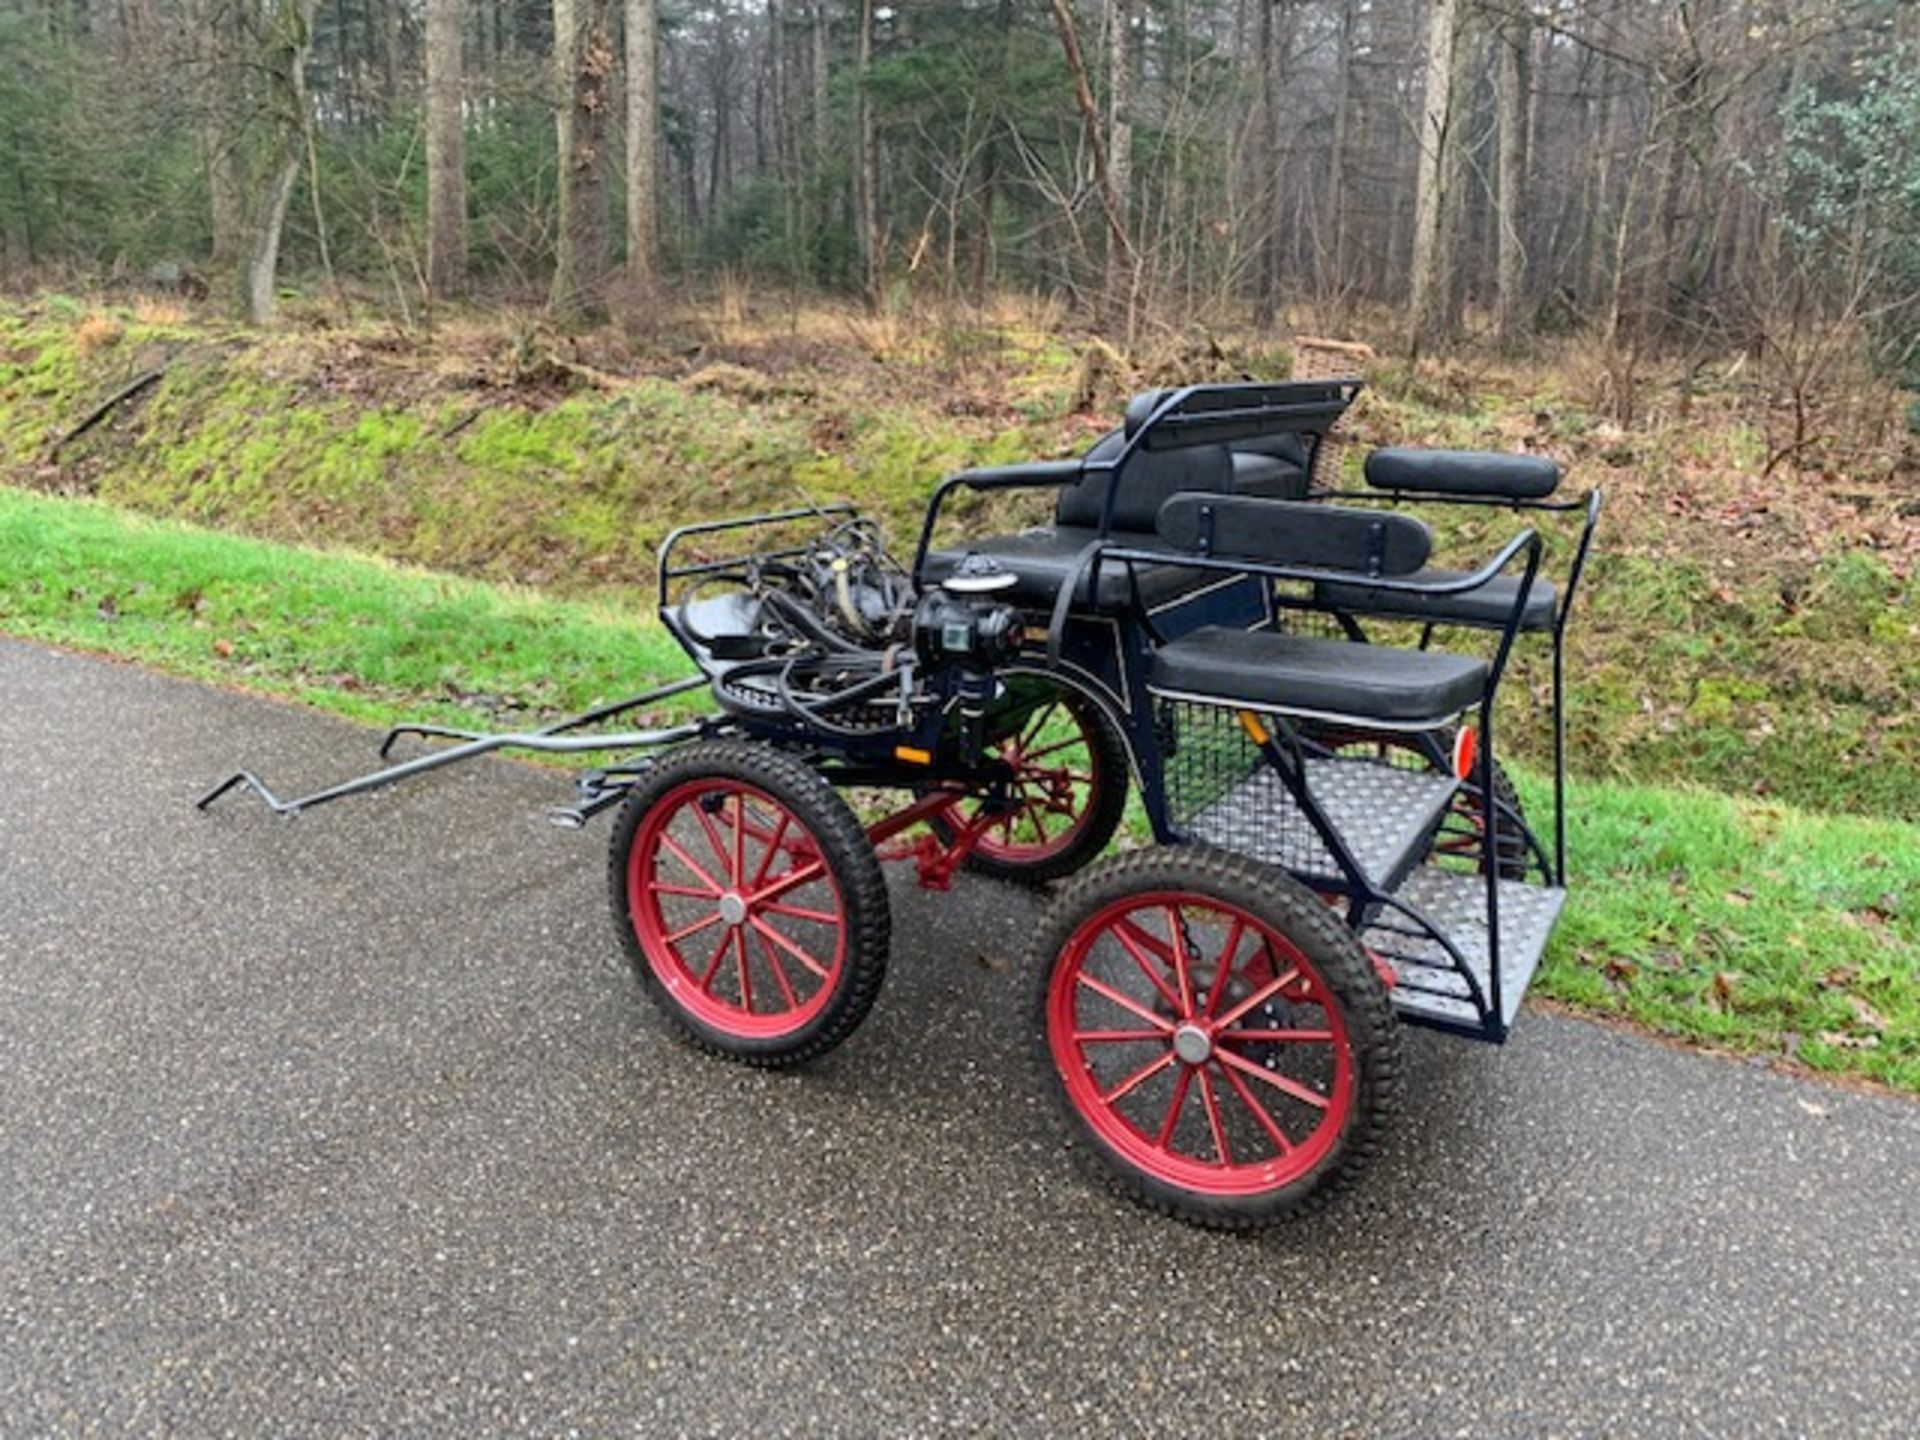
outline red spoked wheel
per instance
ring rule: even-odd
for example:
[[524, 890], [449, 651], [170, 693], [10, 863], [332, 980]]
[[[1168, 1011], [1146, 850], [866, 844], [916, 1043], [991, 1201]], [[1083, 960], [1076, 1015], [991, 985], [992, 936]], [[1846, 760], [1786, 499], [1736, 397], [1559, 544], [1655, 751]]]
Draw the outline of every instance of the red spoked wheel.
[[[976, 842], [965, 863], [978, 873], [1026, 884], [1041, 884], [1078, 871], [1103, 851], [1123, 818], [1127, 790], [1128, 760], [1124, 740], [1096, 703], [1081, 693], [1023, 677], [1011, 681], [1008, 699], [988, 716], [997, 751], [1015, 773], [1007, 795], [1008, 807]], [[985, 801], [956, 802], [970, 820]], [[954, 828], [946, 822], [935, 822], [942, 839], [951, 843]]]
[[763, 1065], [791, 1064], [815, 1057], [847, 1037], [870, 1009], [884, 974], [890, 922], [880, 866], [857, 820], [842, 798], [815, 772], [791, 756], [764, 748], [720, 741], [686, 747], [648, 775], [629, 796], [614, 835], [609, 878], [615, 919], [624, 947], [651, 996], [685, 1033], [709, 1049]]
[[1397, 1070], [1397, 1033], [1390, 1001], [1363, 948], [1312, 893], [1280, 872], [1243, 857], [1200, 846], [1123, 854], [1082, 878], [1044, 926], [1040, 1028], [1044, 1049], [1079, 1140], [1123, 1192], [1170, 1214], [1208, 1225], [1243, 1229], [1287, 1218], [1350, 1178], [1375, 1149], [1392, 1104]]

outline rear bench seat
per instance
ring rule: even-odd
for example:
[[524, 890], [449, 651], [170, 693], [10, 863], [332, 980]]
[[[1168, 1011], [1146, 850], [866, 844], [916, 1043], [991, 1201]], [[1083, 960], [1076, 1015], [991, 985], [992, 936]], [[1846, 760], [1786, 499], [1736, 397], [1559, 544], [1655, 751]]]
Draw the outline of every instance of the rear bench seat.
[[[1368, 455], [1364, 474], [1371, 488], [1407, 495], [1468, 496], [1519, 500], [1542, 499], [1552, 494], [1562, 476], [1557, 464], [1545, 457], [1504, 453], [1383, 448]], [[1486, 629], [1504, 629], [1518, 599], [1521, 576], [1502, 575], [1480, 588], [1455, 594], [1418, 594], [1389, 591], [1360, 582], [1321, 582], [1314, 589], [1315, 606], [1348, 614]], [[1528, 594], [1519, 629], [1536, 633], [1552, 629], [1557, 599], [1551, 581], [1537, 576]], [[1459, 580], [1464, 572], [1427, 567], [1405, 578], [1436, 586]]]
[[[1351, 720], [1385, 728], [1424, 729], [1442, 726], [1482, 699], [1491, 675], [1487, 663], [1475, 657], [1257, 630], [1204, 626], [1157, 647], [1147, 683], [1151, 692], [1164, 698]], [[1269, 566], [1354, 570], [1360, 575], [1406, 579], [1422, 572], [1431, 551], [1431, 535], [1420, 521], [1400, 514], [1309, 503], [1195, 494], [1172, 497], [1157, 517], [1160, 542], [1170, 549]]]

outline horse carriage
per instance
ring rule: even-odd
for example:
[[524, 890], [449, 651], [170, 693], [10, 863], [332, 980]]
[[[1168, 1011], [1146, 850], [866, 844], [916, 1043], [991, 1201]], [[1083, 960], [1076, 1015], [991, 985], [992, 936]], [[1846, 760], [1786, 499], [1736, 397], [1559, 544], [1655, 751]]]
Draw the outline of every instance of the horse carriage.
[[[1565, 897], [1563, 640], [1601, 497], [1557, 498], [1559, 469], [1540, 457], [1384, 448], [1369, 455], [1356, 492], [1314, 483], [1317, 458], [1359, 381], [1189, 386], [1137, 396], [1119, 426], [1080, 458], [964, 471], [937, 486], [911, 558], [896, 557], [873, 522], [839, 504], [683, 526], [658, 551], [658, 613], [698, 673], [535, 732], [486, 733], [410, 724], [387, 735], [448, 743], [373, 774], [288, 801], [242, 771], [199, 802], [241, 785], [288, 814], [495, 750], [613, 754], [552, 817], [572, 827], [615, 808], [608, 886], [617, 936], [654, 1003], [699, 1047], [759, 1066], [809, 1062], [845, 1040], [874, 1006], [890, 956], [890, 903], [882, 861], [908, 861], [921, 885], [946, 890], [962, 868], [999, 881], [1053, 888], [1032, 949], [1034, 1043], [1075, 1143], [1124, 1194], [1196, 1223], [1244, 1229], [1282, 1219], [1337, 1192], [1377, 1147], [1397, 1095], [1399, 1025], [1417, 1023], [1496, 1043], [1506, 1038]], [[1535, 829], [1495, 755], [1497, 704], [1517, 645], [1550, 648], [1551, 827]], [[1409, 505], [1565, 515], [1574, 533], [1550, 577], [1541, 533], [1524, 526], [1472, 571], [1435, 566], [1431, 533]], [[1052, 525], [944, 545], [942, 520], [959, 494], [1052, 490]], [[679, 725], [613, 729], [622, 717], [698, 690], [711, 707]]]

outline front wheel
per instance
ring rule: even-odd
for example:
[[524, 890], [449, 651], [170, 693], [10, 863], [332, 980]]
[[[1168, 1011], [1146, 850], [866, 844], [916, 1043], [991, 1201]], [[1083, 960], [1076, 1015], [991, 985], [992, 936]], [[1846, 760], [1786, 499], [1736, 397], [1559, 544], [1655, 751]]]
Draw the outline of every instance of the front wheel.
[[1396, 1098], [1398, 1034], [1386, 988], [1362, 946], [1317, 897], [1282, 872], [1230, 852], [1192, 846], [1128, 852], [1088, 872], [1052, 907], [1037, 942], [1039, 1040], [1076, 1141], [1120, 1192], [1155, 1209], [1202, 1225], [1246, 1230], [1289, 1218], [1347, 1184], [1376, 1150]]
[[809, 767], [785, 753], [735, 741], [687, 745], [646, 775], [629, 794], [615, 829], [609, 863], [610, 896], [618, 936], [648, 994], [684, 1034], [703, 1047], [761, 1067], [798, 1064], [824, 1053], [849, 1036], [872, 1007], [884, 975], [890, 940], [889, 902], [878, 860], [857, 818], [840, 795]]

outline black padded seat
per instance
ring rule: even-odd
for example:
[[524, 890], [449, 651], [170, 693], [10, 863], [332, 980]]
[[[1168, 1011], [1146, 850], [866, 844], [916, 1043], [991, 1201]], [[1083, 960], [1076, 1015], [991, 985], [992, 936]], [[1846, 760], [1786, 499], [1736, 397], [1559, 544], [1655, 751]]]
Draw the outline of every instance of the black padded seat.
[[1245, 496], [1290, 500], [1304, 500], [1309, 492], [1309, 480], [1305, 467], [1282, 456], [1235, 450], [1231, 455], [1234, 493]]
[[[997, 594], [1012, 604], [1027, 610], [1048, 610], [1055, 602], [1060, 588], [1098, 534], [1096, 527], [1054, 526], [980, 539], [972, 545], [928, 553], [923, 573], [928, 582], [937, 584], [948, 576], [970, 550], [991, 556], [1016, 577], [1014, 585]], [[1097, 596], [1092, 592], [1089, 577], [1082, 575], [1074, 606], [1112, 612], [1128, 609], [1135, 603], [1135, 592], [1129, 569], [1137, 573], [1139, 601], [1152, 610], [1220, 578], [1190, 567], [1105, 561], [1099, 566]], [[1110, 539], [1129, 548], [1162, 548], [1154, 537], [1115, 533]]]
[[1428, 728], [1444, 724], [1481, 699], [1489, 674], [1486, 662], [1470, 657], [1260, 631], [1243, 631], [1210, 625], [1159, 648], [1153, 662], [1149, 687], [1164, 694], [1277, 710], [1356, 718], [1395, 727]]
[[[1500, 575], [1472, 590], [1447, 594], [1397, 592], [1360, 582], [1321, 582], [1315, 586], [1314, 601], [1316, 607], [1355, 615], [1502, 630], [1512, 615], [1522, 579], [1515, 575]], [[1520, 625], [1522, 631], [1546, 631], [1553, 626], [1556, 593], [1551, 582], [1537, 576], [1528, 594]], [[1465, 578], [1465, 572], [1428, 568], [1401, 578], [1423, 584], [1444, 584]]]

